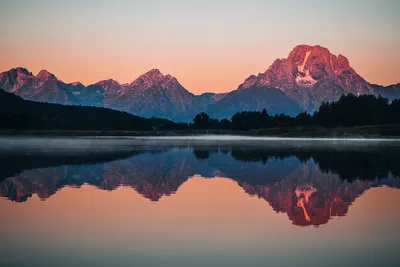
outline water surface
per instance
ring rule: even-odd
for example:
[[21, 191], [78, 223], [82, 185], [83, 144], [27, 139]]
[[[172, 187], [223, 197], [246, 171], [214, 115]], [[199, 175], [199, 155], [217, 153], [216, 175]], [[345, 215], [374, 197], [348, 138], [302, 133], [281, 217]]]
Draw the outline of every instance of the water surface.
[[400, 143], [395, 140], [332, 140], [276, 139], [205, 138], [66, 138], [0, 138], [0, 266], [277, 266], [399, 266], [400, 224]]

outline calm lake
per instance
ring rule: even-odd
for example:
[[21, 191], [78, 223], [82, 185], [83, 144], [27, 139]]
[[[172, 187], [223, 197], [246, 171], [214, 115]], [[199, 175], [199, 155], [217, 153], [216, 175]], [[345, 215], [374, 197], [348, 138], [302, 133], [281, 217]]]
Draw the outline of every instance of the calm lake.
[[145, 138], [104, 137], [55, 137], [0, 137], [0, 266], [136, 266], [236, 266], [241, 267], [266, 266], [400, 266], [400, 140], [347, 140], [248, 138], [230, 136], [224, 137], [205, 137]]

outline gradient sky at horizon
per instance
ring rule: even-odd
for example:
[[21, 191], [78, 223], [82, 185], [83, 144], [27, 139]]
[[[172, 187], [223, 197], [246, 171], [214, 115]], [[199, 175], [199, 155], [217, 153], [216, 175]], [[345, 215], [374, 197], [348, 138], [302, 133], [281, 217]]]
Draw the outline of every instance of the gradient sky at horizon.
[[122, 83], [130, 82], [150, 69], [157, 68], [176, 77], [185, 88], [196, 94], [204, 92], [225, 92], [233, 90], [250, 75], [265, 71], [276, 58], [284, 58], [298, 44], [322, 45], [330, 49], [332, 53], [345, 55], [353, 68], [369, 82], [387, 85], [400, 82], [400, 15], [400, 0], [314, 1], [310, 0], [296, 1], [249, 0], [241, 1], [204, 0], [200, 1], [180, 0], [84, 1], [72, 0], [68, 1], [48, 0], [28, 1], [16, 0], [12, 1], [0, 0], [0, 72], [19, 66], [26, 67], [36, 75], [41, 69], [46, 69], [65, 82], [80, 81], [87, 85], [105, 79], [112, 78]]

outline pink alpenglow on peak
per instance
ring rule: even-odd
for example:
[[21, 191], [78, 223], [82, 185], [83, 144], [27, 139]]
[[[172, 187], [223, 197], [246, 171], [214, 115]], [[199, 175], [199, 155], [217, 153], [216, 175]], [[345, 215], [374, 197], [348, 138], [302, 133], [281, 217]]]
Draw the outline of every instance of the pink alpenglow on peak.
[[36, 76], [36, 78], [46, 78], [55, 77], [54, 75], [46, 70], [44, 70], [44, 69], [40, 71]]
[[348, 59], [342, 55], [337, 56], [332, 54], [327, 48], [317, 45], [313, 46], [307, 45], [297, 45], [289, 54], [287, 58], [275, 60], [271, 66], [263, 73], [261, 73], [256, 76], [252, 75], [241, 84], [238, 89], [244, 89], [252, 87], [266, 87], [279, 89], [301, 105], [304, 110], [309, 111], [314, 111], [324, 101], [331, 101], [336, 100], [343, 94], [352, 93], [356, 95], [373, 93], [373, 87], [354, 71], [350, 66]]
[[19, 67], [15, 68], [9, 71], [14, 71], [19, 75], [25, 75], [32, 76], [34, 75], [25, 68]]
[[98, 85], [104, 87], [106, 89], [116, 86], [120, 86], [122, 85], [118, 82], [112, 79], [107, 79], [109, 80], [103, 80], [96, 83], [95, 85]]
[[140, 87], [138, 88], [144, 90], [156, 85], [161, 85], [172, 81], [179, 84], [177, 80], [172, 76], [168, 74], [167, 75], [163, 75], [158, 69], [153, 69], [140, 76], [129, 85], [132, 87]]
[[79, 81], [70, 83], [72, 85], [76, 87], [84, 87], [84, 85], [80, 82]]

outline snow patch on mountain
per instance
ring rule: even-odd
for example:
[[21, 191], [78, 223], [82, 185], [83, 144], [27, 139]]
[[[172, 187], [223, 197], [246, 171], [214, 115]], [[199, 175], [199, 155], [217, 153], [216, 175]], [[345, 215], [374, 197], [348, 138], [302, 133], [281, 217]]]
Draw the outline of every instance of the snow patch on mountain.
[[309, 72], [309, 70], [306, 70], [305, 73], [301, 72], [297, 75], [296, 79], [295, 79], [297, 84], [300, 86], [304, 86], [308, 87], [314, 85], [317, 81], [314, 79], [312, 77]]
[[311, 51], [312, 50], [310, 50], [306, 52], [305, 57], [303, 61], [302, 65], [298, 66], [298, 72], [304, 72], [304, 68], [308, 59], [309, 55], [310, 57]]

